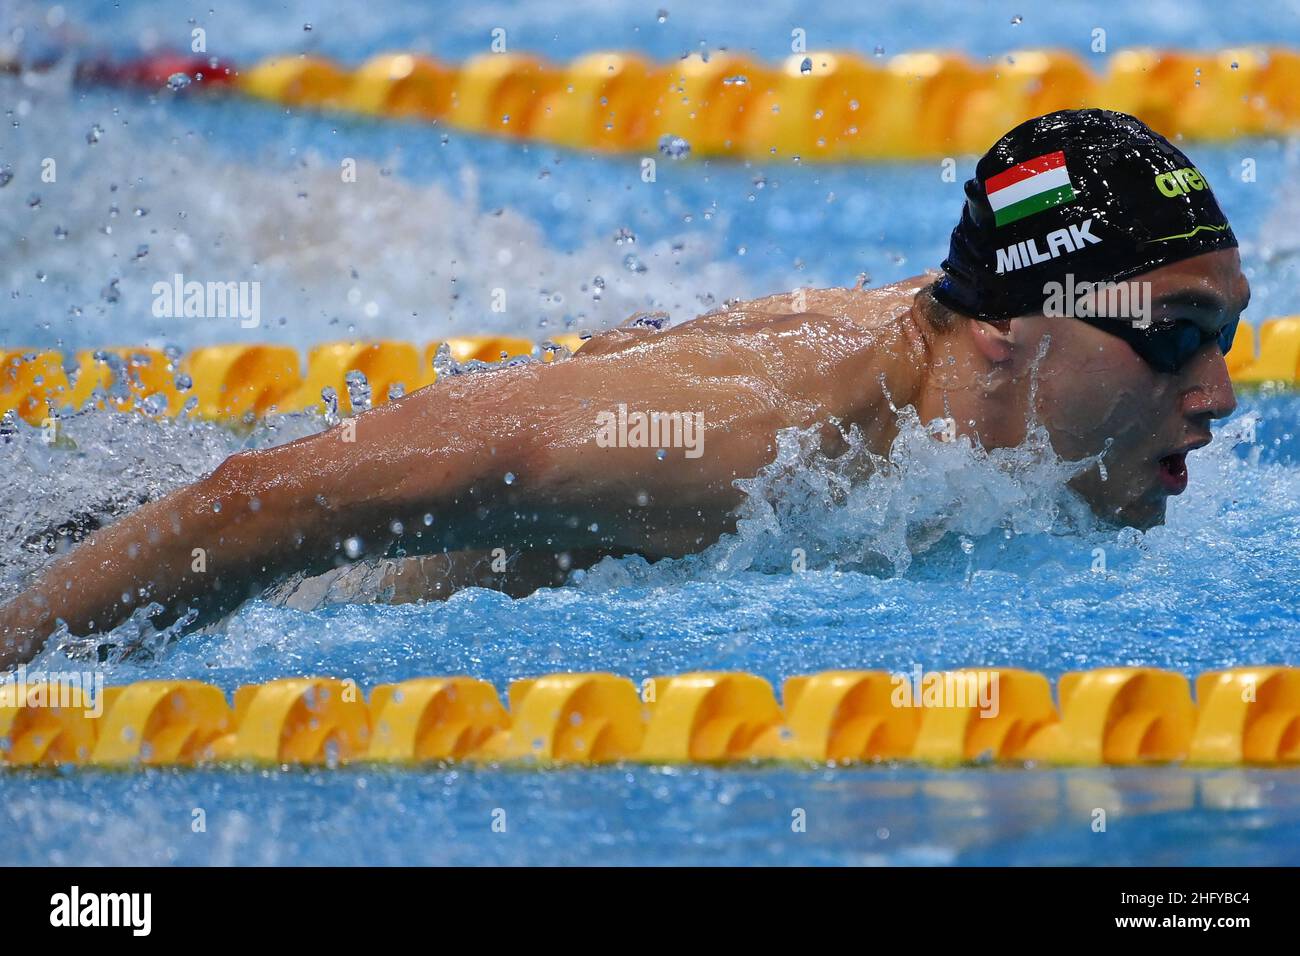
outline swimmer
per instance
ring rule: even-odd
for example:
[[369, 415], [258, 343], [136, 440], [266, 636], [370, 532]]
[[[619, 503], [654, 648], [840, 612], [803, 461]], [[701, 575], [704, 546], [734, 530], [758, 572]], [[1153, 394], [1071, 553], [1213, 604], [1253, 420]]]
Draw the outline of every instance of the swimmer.
[[[74, 635], [107, 632], [149, 601], [165, 607], [153, 620], [164, 625], [188, 609], [209, 621], [295, 572], [323, 572], [351, 559], [401, 553], [454, 562], [454, 554], [502, 548], [553, 569], [558, 554], [578, 565], [612, 553], [659, 558], [697, 552], [733, 529], [741, 493], [734, 484], [772, 462], [780, 429], [817, 427], [828, 455], [845, 448], [840, 429], [858, 428], [873, 451], [885, 455], [898, 431], [895, 407], [914, 406], [923, 422], [943, 419], [987, 448], [1020, 445], [1032, 418], [1046, 426], [1056, 454], [1073, 462], [1105, 452], [1106, 480], [1094, 464], [1071, 480], [1071, 486], [1104, 522], [1146, 528], [1163, 521], [1167, 500], [1187, 486], [1186, 453], [1210, 442], [1209, 423], [1232, 413], [1236, 403], [1224, 359], [1249, 294], [1234, 236], [1203, 175], [1180, 150], [1131, 115], [1093, 109], [1058, 112], [1026, 122], [1002, 137], [978, 163], [942, 270], [877, 289], [803, 290], [752, 301], [663, 330], [643, 321], [595, 335], [571, 360], [448, 378], [324, 432], [277, 447], [234, 454], [204, 479], [136, 510], [50, 565], [30, 588], [0, 608], [0, 669], [32, 658], [60, 622]], [[646, 421], [679, 441], [649, 436]]]

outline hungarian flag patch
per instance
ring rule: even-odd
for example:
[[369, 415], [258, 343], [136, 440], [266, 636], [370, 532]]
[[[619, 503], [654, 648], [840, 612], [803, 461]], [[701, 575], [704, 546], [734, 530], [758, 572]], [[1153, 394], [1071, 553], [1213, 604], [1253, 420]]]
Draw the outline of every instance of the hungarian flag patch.
[[986, 193], [999, 227], [1056, 206], [1071, 202], [1077, 198], [1067, 170], [1064, 151], [1057, 151], [1026, 161], [985, 180]]

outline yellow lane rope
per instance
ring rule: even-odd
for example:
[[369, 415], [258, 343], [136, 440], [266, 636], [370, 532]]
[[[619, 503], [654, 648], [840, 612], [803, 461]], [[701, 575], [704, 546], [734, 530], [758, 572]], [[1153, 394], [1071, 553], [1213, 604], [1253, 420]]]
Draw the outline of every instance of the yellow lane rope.
[[[395, 340], [338, 342], [313, 346], [304, 360], [292, 346], [259, 344], [226, 344], [197, 348], [184, 355], [150, 347], [118, 347], [80, 351], [69, 357], [53, 350], [0, 349], [0, 415], [11, 413], [36, 426], [62, 410], [95, 407], [170, 416], [193, 414], [206, 419], [233, 421], [324, 407], [323, 392], [333, 390], [340, 414], [353, 412], [347, 377], [357, 371], [364, 377], [372, 405], [430, 384], [436, 377], [433, 360], [442, 344], [455, 362], [494, 362], [525, 357], [551, 361], [557, 347], [574, 353], [584, 342], [578, 335], [558, 335], [542, 343], [511, 336], [466, 336], [421, 345]], [[1245, 386], [1273, 383], [1294, 386], [1300, 373], [1300, 316], [1265, 320], [1257, 329], [1242, 322], [1227, 362], [1233, 381]]]
[[810, 161], [851, 161], [952, 156], [985, 151], [1004, 132], [1025, 119], [1063, 108], [1104, 107], [1135, 114], [1166, 136], [1203, 140], [1292, 133], [1300, 128], [1300, 52], [1274, 46], [1198, 52], [1141, 48], [1084, 58], [1061, 50], [1020, 50], [979, 63], [958, 52], [915, 52], [877, 59], [846, 51], [799, 53], [772, 65], [735, 53], [694, 54], [669, 64], [656, 64], [635, 53], [596, 52], [559, 65], [527, 53], [486, 53], [455, 66], [409, 52], [380, 54], [354, 69], [307, 55], [270, 58], [237, 73], [232, 85], [249, 95], [288, 106], [438, 122], [467, 130], [588, 150], [654, 154], [665, 137], [684, 139], [694, 155]]
[[231, 705], [219, 687], [191, 680], [150, 680], [105, 689], [93, 700], [74, 681], [5, 676], [0, 685], [0, 765], [11, 767], [70, 764], [109, 766], [191, 765], [200, 763], [337, 764], [363, 760], [401, 764], [454, 761], [596, 764], [616, 761], [666, 763], [772, 760], [807, 762], [912, 761], [941, 766], [978, 761], [1063, 765], [1193, 764], [1274, 766], [1300, 763], [1300, 668], [1260, 666], [1205, 673], [1195, 680], [1195, 702], [1188, 680], [1179, 673], [1149, 668], [1109, 668], [1064, 674], [1053, 689], [1042, 674], [1007, 668], [908, 675], [874, 671], [831, 671], [785, 680], [780, 704], [767, 680], [744, 672], [700, 672], [634, 681], [608, 673], [562, 673], [511, 682], [504, 707], [491, 683], [466, 676], [419, 678], [372, 688], [368, 701], [354, 681], [331, 678], [286, 678], [237, 688]]

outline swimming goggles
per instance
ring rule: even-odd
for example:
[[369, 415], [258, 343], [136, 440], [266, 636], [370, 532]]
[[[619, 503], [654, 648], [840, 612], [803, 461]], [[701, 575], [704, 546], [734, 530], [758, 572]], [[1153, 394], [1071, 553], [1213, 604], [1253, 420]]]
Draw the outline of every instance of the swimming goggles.
[[1076, 317], [1076, 319], [1122, 339], [1150, 366], [1157, 371], [1172, 374], [1180, 369], [1207, 344], [1216, 340], [1222, 354], [1226, 356], [1231, 349], [1240, 318], [1236, 317], [1216, 331], [1208, 331], [1196, 323], [1186, 319], [1151, 324], [1145, 328], [1112, 318], [1096, 317]]

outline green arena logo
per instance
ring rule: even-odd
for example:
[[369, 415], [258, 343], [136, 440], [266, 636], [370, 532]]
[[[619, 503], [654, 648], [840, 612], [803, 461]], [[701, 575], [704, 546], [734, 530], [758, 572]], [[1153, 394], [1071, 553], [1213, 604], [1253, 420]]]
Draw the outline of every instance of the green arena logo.
[[1196, 169], [1192, 167], [1188, 167], [1169, 172], [1155, 175], [1155, 182], [1158, 189], [1165, 197], [1172, 198], [1194, 191], [1208, 190], [1208, 184], [1202, 174]]

